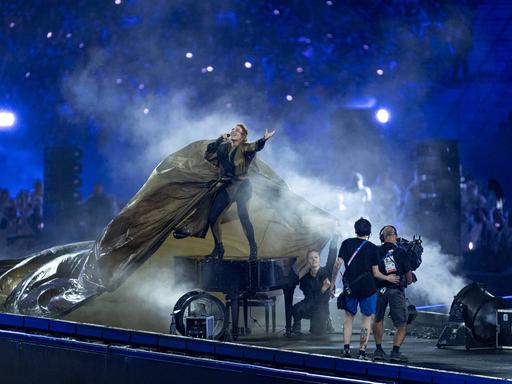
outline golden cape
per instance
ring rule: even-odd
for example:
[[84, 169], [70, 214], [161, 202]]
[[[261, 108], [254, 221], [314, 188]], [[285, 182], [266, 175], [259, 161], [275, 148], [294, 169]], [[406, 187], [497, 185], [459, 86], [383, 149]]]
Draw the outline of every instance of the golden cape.
[[[208, 141], [197, 141], [168, 156], [156, 167], [140, 190], [110, 223], [96, 242], [86, 242], [56, 247], [31, 256], [21, 262], [0, 276], [0, 297], [6, 311], [56, 317], [70, 312], [90, 299], [108, 290], [114, 291], [149, 258], [157, 252], [158, 257], [187, 256], [202, 256], [209, 253], [213, 245], [207, 234], [207, 213], [214, 194], [221, 185], [217, 181], [218, 170], [203, 157]], [[262, 161], [255, 159], [250, 167], [249, 176], [253, 185], [253, 195], [249, 209], [261, 258], [282, 256], [299, 257], [295, 267], [301, 276], [304, 269], [306, 251], [312, 248], [321, 249], [327, 242], [334, 227], [334, 218], [292, 192], [283, 180]], [[224, 216], [222, 227], [227, 257], [247, 258], [248, 246], [233, 205]], [[178, 240], [169, 235], [176, 228], [188, 231], [192, 236]]]

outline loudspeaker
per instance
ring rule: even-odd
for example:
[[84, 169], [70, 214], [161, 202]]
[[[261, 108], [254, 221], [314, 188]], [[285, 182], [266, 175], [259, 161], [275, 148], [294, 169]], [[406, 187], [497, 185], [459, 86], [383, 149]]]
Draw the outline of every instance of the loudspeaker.
[[45, 149], [44, 158], [44, 218], [47, 223], [59, 225], [65, 225], [68, 218], [74, 215], [78, 216], [76, 210], [82, 199], [82, 195], [80, 189], [82, 185], [82, 180], [81, 176], [82, 170], [82, 150], [76, 147], [50, 147]]
[[456, 255], [460, 254], [461, 239], [460, 228], [461, 205], [460, 188], [460, 169], [458, 145], [457, 141], [449, 140], [430, 140], [418, 144], [416, 148], [416, 155], [415, 168], [418, 182], [416, 199], [415, 203], [417, 210], [413, 219], [415, 231], [430, 239], [439, 241], [444, 251]]
[[46, 230], [50, 233], [54, 233], [55, 236], [64, 237], [73, 232], [73, 239], [78, 239], [77, 221], [80, 216], [79, 211], [82, 198], [82, 194], [80, 190], [82, 186], [82, 150], [76, 147], [51, 147], [45, 149], [44, 156], [44, 194], [43, 211]]

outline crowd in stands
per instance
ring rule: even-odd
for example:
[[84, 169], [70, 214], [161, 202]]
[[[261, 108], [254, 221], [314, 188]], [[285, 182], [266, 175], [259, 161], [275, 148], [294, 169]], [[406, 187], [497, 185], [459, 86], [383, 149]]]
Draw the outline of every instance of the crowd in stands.
[[43, 221], [43, 186], [41, 181], [35, 181], [32, 191], [24, 190], [20, 190], [15, 196], [11, 196], [7, 189], [0, 189], [0, 244], [7, 245], [15, 241], [16, 238], [31, 237], [41, 232], [44, 226]]
[[92, 194], [82, 202], [78, 204], [73, 212], [67, 212], [68, 222], [73, 228], [65, 228], [65, 231], [74, 234], [67, 239], [64, 235], [59, 238], [48, 238], [48, 222], [43, 213], [44, 201], [42, 181], [38, 180], [34, 182], [32, 191], [21, 189], [15, 196], [11, 196], [7, 189], [0, 189], [0, 259], [26, 256], [31, 252], [47, 245], [53, 245], [57, 242], [65, 242], [83, 240], [94, 240], [118, 211], [118, 206], [115, 199], [105, 194], [102, 183], [95, 184]]
[[463, 184], [462, 193], [462, 207], [463, 219], [462, 240], [466, 266], [470, 269], [479, 269], [485, 271], [502, 271], [507, 269], [512, 259], [512, 217], [506, 209], [505, 204], [505, 198], [499, 184], [494, 180], [489, 180], [487, 184], [483, 186], [474, 180], [468, 180]]

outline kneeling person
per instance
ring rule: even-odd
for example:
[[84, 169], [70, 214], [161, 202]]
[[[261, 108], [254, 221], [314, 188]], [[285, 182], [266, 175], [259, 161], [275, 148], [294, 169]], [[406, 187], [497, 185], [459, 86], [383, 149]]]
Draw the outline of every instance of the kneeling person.
[[294, 322], [292, 332], [296, 334], [300, 334], [302, 319], [311, 319], [311, 332], [314, 334], [321, 334], [326, 332], [327, 326], [329, 319], [329, 309], [328, 305], [330, 297], [330, 290], [331, 284], [330, 280], [332, 269], [328, 266], [320, 267], [320, 256], [318, 251], [314, 250], [310, 250], [307, 257], [310, 270], [300, 280], [300, 288], [304, 295], [304, 299], [294, 305], [292, 311]]

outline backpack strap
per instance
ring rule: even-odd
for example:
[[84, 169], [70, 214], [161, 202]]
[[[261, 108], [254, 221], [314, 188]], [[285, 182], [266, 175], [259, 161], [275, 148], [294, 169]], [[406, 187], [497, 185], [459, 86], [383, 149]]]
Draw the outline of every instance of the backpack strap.
[[354, 258], [361, 249], [368, 241], [369, 240], [364, 240], [360, 245], [355, 251], [347, 263], [346, 267], [348, 268], [349, 264], [350, 265]]

